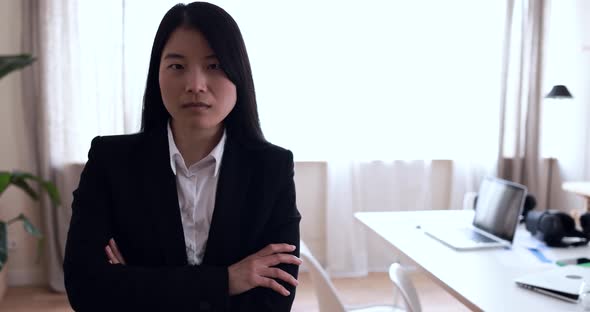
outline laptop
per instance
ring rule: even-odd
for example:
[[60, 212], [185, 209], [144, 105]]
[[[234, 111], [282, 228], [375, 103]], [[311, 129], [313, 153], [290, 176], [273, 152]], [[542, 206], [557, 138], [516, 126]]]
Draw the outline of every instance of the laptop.
[[546, 271], [530, 274], [514, 280], [518, 286], [570, 302], [577, 302], [585, 282], [590, 284], [590, 268], [577, 265], [567, 265], [569, 266], [560, 267]]
[[527, 190], [525, 186], [509, 181], [492, 177], [485, 177], [480, 186], [475, 207], [475, 214], [472, 223], [463, 225], [459, 224], [425, 227], [425, 233], [437, 240], [457, 250], [470, 250], [487, 248], [510, 247], [512, 244], [521, 213], [523, 208]]

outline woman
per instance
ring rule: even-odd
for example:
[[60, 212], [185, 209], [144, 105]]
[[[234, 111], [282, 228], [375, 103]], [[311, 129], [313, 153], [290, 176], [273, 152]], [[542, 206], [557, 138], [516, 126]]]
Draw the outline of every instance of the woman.
[[79, 311], [289, 311], [294, 298], [299, 261], [298, 255], [300, 214], [296, 208], [292, 153], [265, 141], [259, 123], [251, 71], [244, 43], [237, 24], [224, 10], [211, 4], [196, 2], [186, 5], [175, 5], [164, 17], [154, 39], [144, 99], [141, 132], [137, 134], [94, 138], [72, 205], [73, 214], [68, 235], [64, 265], [66, 290], [72, 307]]

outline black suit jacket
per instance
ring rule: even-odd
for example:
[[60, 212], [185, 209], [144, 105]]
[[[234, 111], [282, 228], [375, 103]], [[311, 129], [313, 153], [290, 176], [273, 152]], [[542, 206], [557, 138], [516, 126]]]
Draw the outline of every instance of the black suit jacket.
[[[228, 134], [222, 160], [214, 210], [203, 262], [197, 266], [188, 265], [177, 194], [175, 177], [171, 170], [166, 127], [154, 131], [130, 135], [99, 137], [93, 139], [88, 161], [81, 176], [78, 189], [74, 192], [73, 211], [68, 234], [64, 264], [65, 284], [70, 303], [76, 311], [289, 311], [295, 295], [295, 287], [280, 281], [291, 293], [287, 298], [267, 288], [258, 287], [237, 296], [228, 296], [228, 267], [272, 243], [287, 243], [299, 246], [299, 228], [300, 216], [295, 203], [294, 171], [292, 152], [273, 145], [245, 146]], [[115, 239], [128, 265], [108, 264], [104, 249], [111, 237]], [[297, 278], [298, 266], [282, 264], [278, 266]], [[299, 256], [298, 247], [293, 254]]]

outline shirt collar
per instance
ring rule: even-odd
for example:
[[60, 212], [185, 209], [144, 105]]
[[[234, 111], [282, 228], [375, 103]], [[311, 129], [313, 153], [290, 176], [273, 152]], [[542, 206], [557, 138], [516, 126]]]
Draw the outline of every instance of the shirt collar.
[[[226, 138], [226, 130], [224, 129], [222, 137], [218, 143], [213, 149], [206, 157], [211, 156], [215, 159], [215, 169], [213, 175], [214, 177], [217, 176], [220, 169], [221, 163], [222, 158], [225, 146]], [[169, 145], [170, 164], [173, 174], [176, 175], [176, 169], [175, 160], [176, 154], [182, 158], [182, 156], [175, 143], [171, 128], [169, 122], [167, 126], [168, 141]]]

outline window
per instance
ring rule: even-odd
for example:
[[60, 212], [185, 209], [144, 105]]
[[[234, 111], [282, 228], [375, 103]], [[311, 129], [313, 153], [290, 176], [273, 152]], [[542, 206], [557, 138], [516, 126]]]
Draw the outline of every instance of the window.
[[[310, 1], [250, 1], [212, 1], [225, 9], [235, 18], [243, 33], [252, 65], [263, 131], [269, 141], [293, 150], [297, 160], [323, 160], [337, 158], [360, 159], [443, 159], [495, 157], [498, 144], [498, 116], [505, 6], [504, 1], [477, 1], [461, 0], [439, 1]], [[158, 24], [164, 14], [176, 1], [152, 1], [126, 0], [124, 12], [124, 38], [126, 103], [139, 128], [141, 101], [151, 46]]]

